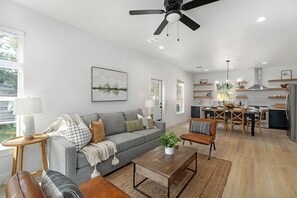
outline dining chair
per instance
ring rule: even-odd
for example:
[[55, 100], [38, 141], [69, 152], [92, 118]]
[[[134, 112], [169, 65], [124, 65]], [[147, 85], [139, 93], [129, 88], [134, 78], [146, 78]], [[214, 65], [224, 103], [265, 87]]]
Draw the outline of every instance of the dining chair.
[[[263, 135], [261, 128], [261, 124], [264, 111], [263, 113], [263, 111], [259, 111], [259, 117], [255, 122], [255, 128], [257, 126], [259, 129], [261, 135]], [[247, 120], [246, 126], [247, 124], [247, 132], [249, 132], [249, 126], [251, 126], [252, 122], [251, 120]]]
[[227, 131], [228, 127], [228, 117], [226, 117], [226, 109], [213, 109], [214, 115], [213, 119], [217, 121], [217, 123], [223, 123], [225, 131]]
[[235, 109], [231, 110], [231, 125], [230, 132], [234, 130], [233, 129], [234, 125], [240, 125], [242, 130], [242, 132], [245, 136], [245, 121], [244, 117], [245, 109], [243, 108], [239, 108], [241, 109]]

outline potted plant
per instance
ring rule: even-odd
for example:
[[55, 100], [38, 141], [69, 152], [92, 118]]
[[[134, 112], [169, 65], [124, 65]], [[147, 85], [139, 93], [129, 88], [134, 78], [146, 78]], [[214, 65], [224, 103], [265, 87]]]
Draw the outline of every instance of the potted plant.
[[165, 153], [169, 155], [173, 155], [174, 154], [174, 150], [176, 143], [181, 141], [182, 140], [178, 137], [172, 132], [168, 133], [170, 134], [163, 134], [161, 135], [159, 141], [160, 139], [161, 146], [162, 144], [165, 148]]

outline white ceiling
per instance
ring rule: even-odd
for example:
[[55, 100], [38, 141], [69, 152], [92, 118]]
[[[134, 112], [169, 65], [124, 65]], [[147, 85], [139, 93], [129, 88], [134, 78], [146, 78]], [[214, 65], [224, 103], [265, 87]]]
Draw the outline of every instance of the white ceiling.
[[[183, 13], [191, 18], [202, 26], [194, 32], [180, 22], [180, 42], [177, 41], [177, 23], [169, 24], [169, 37], [166, 36], [166, 28], [158, 38], [160, 42], [149, 44], [147, 40], [154, 37], [153, 33], [164, 18], [164, 15], [154, 15], [130, 16], [128, 12], [134, 9], [164, 9], [163, 0], [13, 0], [16, 2], [50, 16], [112, 41], [175, 65], [185, 70], [197, 73], [203, 72], [207, 68], [209, 73], [226, 69], [226, 59], [231, 59], [230, 65], [236, 70], [246, 68], [278, 66], [297, 65], [297, 0], [222, 0]], [[257, 24], [256, 19], [261, 16], [266, 16], [266, 21]], [[164, 46], [164, 50], [159, 49], [160, 44]], [[196, 66], [203, 66], [202, 70], [197, 69]], [[265, 65], [261, 65], [263, 61], [269, 62]], [[184, 3], [191, 1], [184, 0]]]

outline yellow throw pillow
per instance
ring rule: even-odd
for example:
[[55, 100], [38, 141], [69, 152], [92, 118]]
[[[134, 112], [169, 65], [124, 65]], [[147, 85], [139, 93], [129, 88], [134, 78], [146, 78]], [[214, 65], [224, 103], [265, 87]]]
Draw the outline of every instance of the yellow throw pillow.
[[100, 118], [98, 121], [94, 121], [90, 122], [89, 127], [92, 134], [92, 138], [91, 141], [95, 143], [97, 143], [105, 139], [105, 135], [104, 124], [102, 120]]

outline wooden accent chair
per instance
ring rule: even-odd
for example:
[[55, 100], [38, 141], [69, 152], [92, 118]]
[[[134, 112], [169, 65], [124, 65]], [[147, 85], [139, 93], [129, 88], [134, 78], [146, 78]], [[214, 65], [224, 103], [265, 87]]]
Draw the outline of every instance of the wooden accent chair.
[[[259, 119], [255, 121], [255, 127], [256, 125], [259, 129], [261, 135], [263, 135], [262, 130], [261, 132], [261, 127], [262, 117], [264, 112], [262, 111], [260, 111], [259, 114]], [[251, 120], [247, 120], [246, 124], [247, 128], [247, 132], [250, 131], [248, 130], [249, 126], [251, 126], [252, 121]]]
[[[209, 119], [193, 118], [190, 120], [189, 129], [189, 133], [187, 133], [180, 135], [180, 137], [183, 141], [183, 146], [185, 141], [189, 141], [192, 145], [192, 141], [193, 142], [205, 145], [210, 145], [209, 156], [208, 154], [208, 159], [209, 161], [211, 157], [212, 145], [214, 148], [214, 150], [216, 150], [215, 143], [214, 141], [216, 136], [216, 131], [217, 123], [215, 120]], [[191, 131], [193, 121], [202, 122], [207, 122], [211, 123], [209, 131], [210, 133], [210, 135], [202, 134], [204, 133], [195, 132]]]
[[243, 108], [239, 109], [235, 109], [231, 110], [231, 125], [230, 132], [233, 131], [233, 128], [235, 124], [241, 125], [242, 131], [242, 132], [245, 136], [245, 121], [244, 117], [245, 109]]
[[225, 131], [227, 131], [228, 127], [228, 117], [226, 117], [226, 109], [218, 110], [219, 109], [214, 109], [213, 111], [214, 113], [214, 117], [212, 118], [218, 122], [216, 123], [223, 123]]

